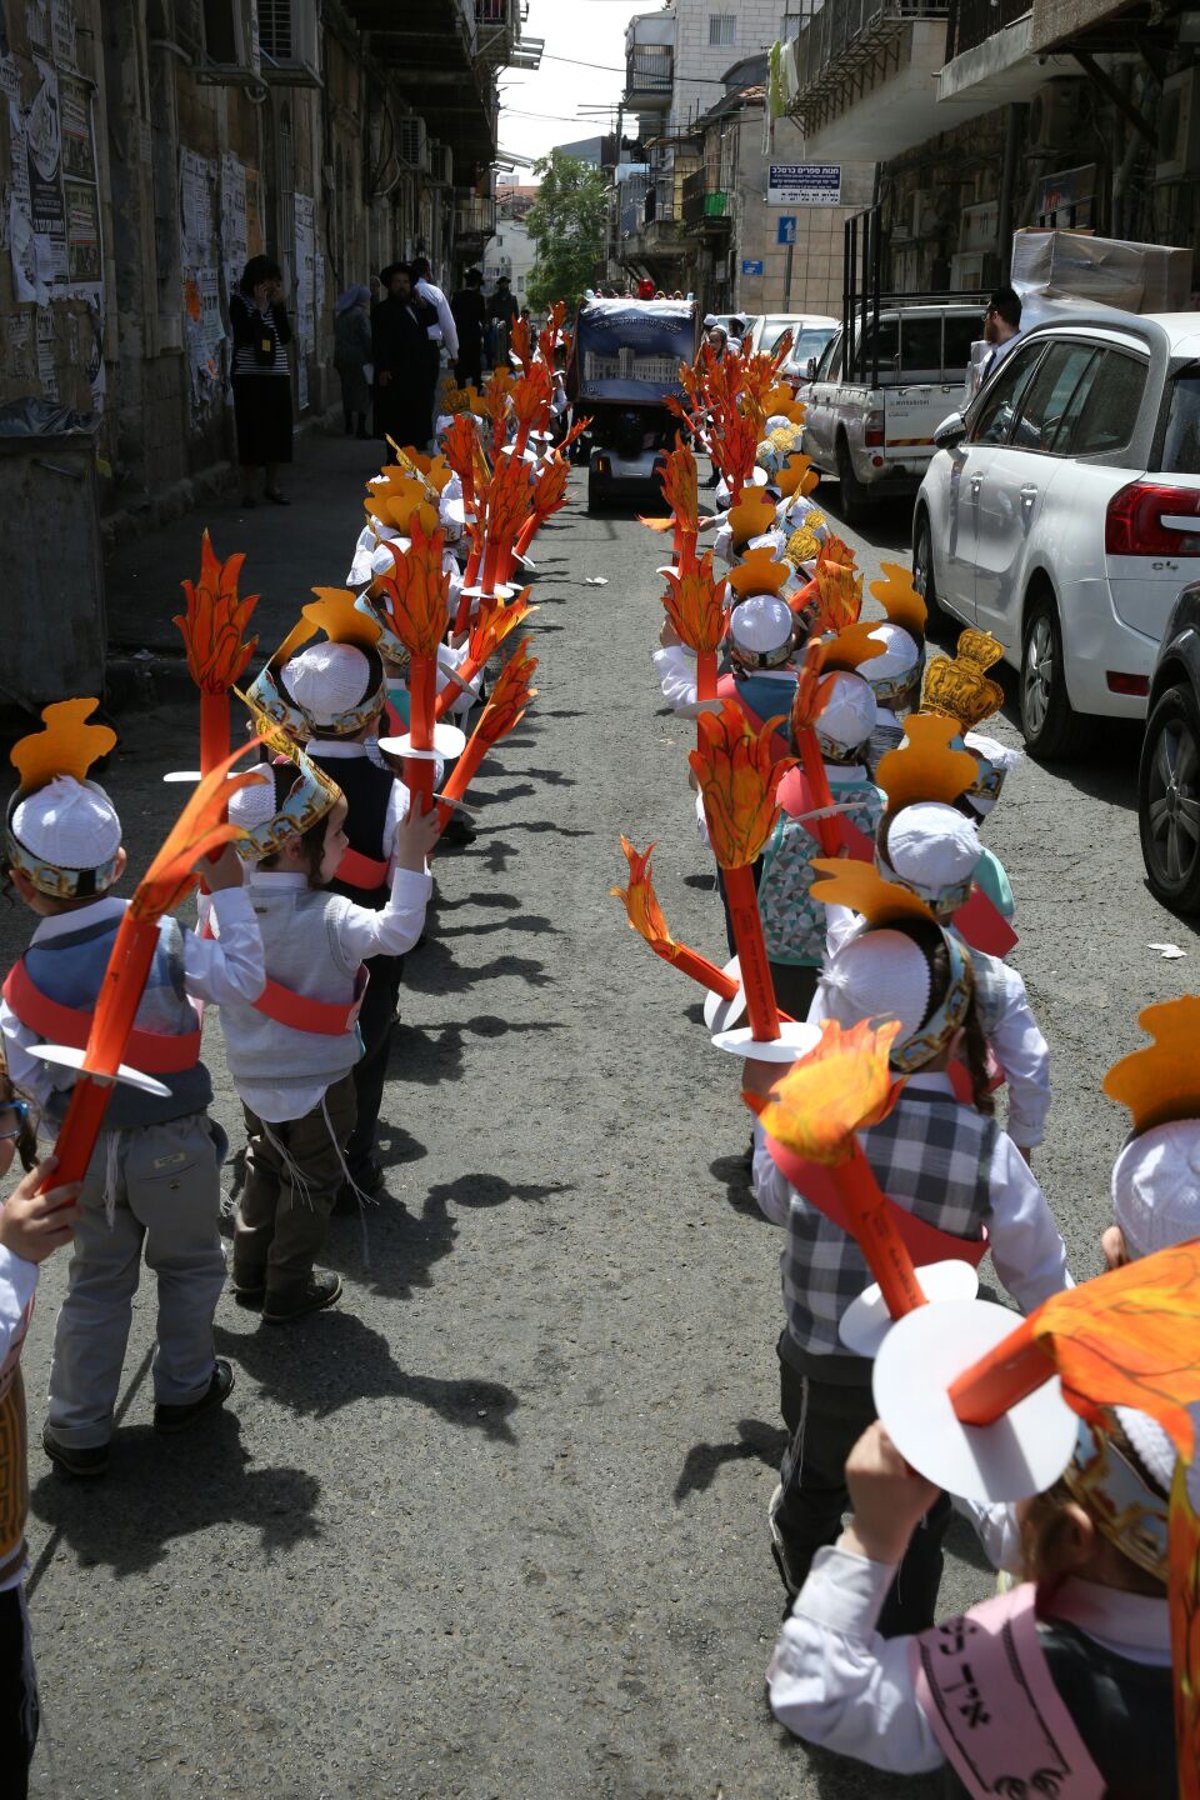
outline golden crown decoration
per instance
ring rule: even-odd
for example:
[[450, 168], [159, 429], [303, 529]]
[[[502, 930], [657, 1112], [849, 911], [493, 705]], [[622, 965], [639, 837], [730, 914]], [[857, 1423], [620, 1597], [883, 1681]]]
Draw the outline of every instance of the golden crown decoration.
[[976, 727], [999, 710], [1005, 698], [1003, 688], [986, 674], [987, 669], [1000, 660], [1003, 654], [1002, 646], [990, 633], [968, 628], [961, 633], [954, 658], [940, 657], [929, 662], [924, 672], [921, 711], [956, 720], [963, 731]]

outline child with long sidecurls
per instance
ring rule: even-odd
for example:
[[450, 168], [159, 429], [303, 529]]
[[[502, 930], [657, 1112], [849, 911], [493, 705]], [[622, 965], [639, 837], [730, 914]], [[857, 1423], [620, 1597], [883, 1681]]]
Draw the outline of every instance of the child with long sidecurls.
[[880, 1636], [880, 1605], [938, 1490], [909, 1468], [877, 1420], [852, 1449], [844, 1473], [854, 1515], [834, 1546], [821, 1550], [782, 1629], [767, 1676], [774, 1715], [795, 1735], [886, 1771], [908, 1775], [944, 1769], [947, 1796], [1068, 1793], [1126, 1800], [1174, 1800], [1177, 1790], [1169, 1608], [1166, 1594], [1168, 1498], [1176, 1456], [1164, 1433], [1147, 1415], [1121, 1407], [1102, 1413], [1102, 1426], [1080, 1424], [1076, 1455], [1055, 1487], [1017, 1507], [1023, 1589], [997, 1603], [1008, 1624], [993, 1616], [984, 1630], [973, 1611], [917, 1638]]
[[[882, 1189], [901, 1214], [899, 1221], [918, 1265], [956, 1256], [978, 1262], [986, 1227], [997, 1275], [1022, 1306], [1030, 1309], [1068, 1283], [1065, 1250], [1042, 1191], [1014, 1145], [991, 1116], [984, 1043], [977, 1019], [970, 958], [958, 939], [929, 920], [908, 919], [890, 927], [862, 928], [839, 950], [823, 973], [818, 997], [822, 1014], [847, 1028], [870, 1017], [896, 1018], [902, 1027], [889, 1055], [892, 1069], [907, 1078], [894, 1109], [858, 1139]], [[837, 1332], [842, 1315], [871, 1279], [865, 1259], [850, 1234], [827, 1213], [811, 1167], [791, 1171], [809, 1190], [795, 1186], [773, 1158], [777, 1150], [756, 1126], [752, 1184], [763, 1214], [788, 1231], [781, 1263], [787, 1323], [779, 1342], [782, 1410], [790, 1438], [769, 1512], [774, 1553], [789, 1594], [801, 1588], [817, 1551], [837, 1539], [846, 1502], [843, 1468], [852, 1445], [875, 1416], [869, 1361], [846, 1351]], [[932, 1622], [941, 1569], [941, 1544], [950, 1504], [940, 1501], [936, 1512], [915, 1535], [884, 1609], [885, 1634], [923, 1628]], [[974, 1090], [974, 1106], [957, 1101], [947, 1068], [965, 1055]], [[778, 1067], [751, 1063], [749, 1084], [764, 1092], [778, 1076]]]
[[387, 902], [380, 910], [359, 905], [328, 888], [345, 855], [347, 804], [339, 788], [301, 751], [291, 761], [263, 765], [263, 779], [233, 794], [229, 816], [250, 834], [237, 848], [246, 860], [257, 859], [247, 883], [263, 943], [268, 984], [257, 1002], [225, 1004], [220, 1011], [228, 1065], [244, 1109], [248, 1135], [246, 1178], [236, 1218], [232, 1279], [240, 1303], [261, 1307], [265, 1322], [283, 1324], [335, 1303], [342, 1291], [338, 1275], [313, 1268], [339, 1188], [349, 1177], [345, 1152], [355, 1123], [354, 1069], [364, 1051], [357, 1020], [366, 981], [363, 965], [372, 958], [404, 955], [420, 937], [432, 883], [425, 861], [437, 838], [438, 812], [406, 817], [394, 828]]

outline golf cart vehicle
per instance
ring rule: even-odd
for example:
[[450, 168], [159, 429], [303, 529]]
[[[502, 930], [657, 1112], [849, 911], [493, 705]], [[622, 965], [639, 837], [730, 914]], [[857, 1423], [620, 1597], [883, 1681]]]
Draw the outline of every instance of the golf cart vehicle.
[[700, 320], [695, 303], [674, 301], [594, 300], [579, 309], [565, 383], [576, 415], [588, 415], [588, 508], [592, 511], [607, 499], [624, 496], [644, 498], [648, 491], [658, 493], [660, 457], [673, 444], [681, 423], [665, 404], [668, 396], [683, 397], [679, 376], [680, 363], [693, 363], [699, 346]]

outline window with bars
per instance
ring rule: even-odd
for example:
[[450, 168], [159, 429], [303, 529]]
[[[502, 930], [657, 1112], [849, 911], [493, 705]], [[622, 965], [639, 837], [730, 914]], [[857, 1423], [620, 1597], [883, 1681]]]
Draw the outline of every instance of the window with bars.
[[267, 55], [280, 62], [290, 62], [294, 56], [293, 34], [293, 0], [258, 0], [258, 23], [260, 47]]
[[710, 47], [733, 47], [736, 43], [736, 14], [731, 13], [709, 14], [709, 36], [708, 41]]

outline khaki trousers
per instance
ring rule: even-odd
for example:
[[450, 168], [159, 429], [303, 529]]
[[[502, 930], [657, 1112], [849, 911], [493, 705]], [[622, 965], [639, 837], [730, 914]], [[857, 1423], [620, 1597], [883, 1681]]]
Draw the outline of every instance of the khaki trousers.
[[326, 1239], [328, 1220], [344, 1178], [344, 1152], [356, 1119], [354, 1076], [348, 1074], [328, 1089], [321, 1103], [300, 1119], [268, 1124], [244, 1107], [248, 1138], [245, 1182], [237, 1210], [233, 1258], [233, 1279], [238, 1287], [250, 1288], [265, 1285], [269, 1298], [292, 1296], [304, 1288]]

